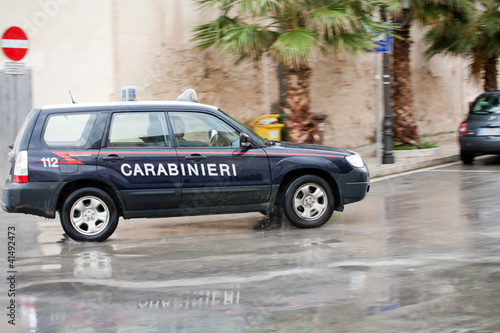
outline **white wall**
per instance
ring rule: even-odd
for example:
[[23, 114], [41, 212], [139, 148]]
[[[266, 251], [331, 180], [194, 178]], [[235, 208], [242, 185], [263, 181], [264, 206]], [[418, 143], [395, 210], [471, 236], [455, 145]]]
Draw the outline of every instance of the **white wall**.
[[[112, 3], [108, 0], [95, 1], [75, 0], [20, 0], [16, 1], [0, 0], [0, 30], [4, 31], [10, 26], [19, 26], [27, 33], [30, 45], [28, 53], [22, 62], [33, 69], [33, 103], [35, 107], [56, 103], [65, 103], [70, 101], [69, 89], [77, 101], [91, 101], [108, 100], [113, 91], [113, 78], [114, 74], [113, 59], [113, 34], [111, 17]], [[7, 58], [1, 57], [2, 67]]]

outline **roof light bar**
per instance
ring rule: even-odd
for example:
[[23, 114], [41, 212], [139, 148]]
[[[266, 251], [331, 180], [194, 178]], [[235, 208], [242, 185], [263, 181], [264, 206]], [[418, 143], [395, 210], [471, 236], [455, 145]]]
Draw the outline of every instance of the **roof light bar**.
[[198, 103], [197, 93], [192, 89], [186, 89], [182, 94], [178, 96], [177, 101], [193, 102]]

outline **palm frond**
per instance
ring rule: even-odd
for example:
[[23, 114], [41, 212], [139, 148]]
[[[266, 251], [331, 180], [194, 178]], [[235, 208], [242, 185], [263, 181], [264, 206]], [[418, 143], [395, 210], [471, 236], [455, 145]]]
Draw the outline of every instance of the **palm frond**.
[[239, 0], [238, 4], [240, 12], [244, 12], [249, 13], [254, 17], [266, 17], [275, 16], [280, 12], [283, 7], [289, 4], [290, 0]]
[[497, 6], [496, 10], [492, 10], [492, 8], [489, 8], [486, 10], [478, 17], [477, 22], [478, 25], [486, 36], [492, 36], [496, 33], [500, 31], [500, 13]]
[[219, 44], [227, 33], [230, 30], [240, 26], [239, 18], [231, 18], [227, 16], [223, 15], [214, 20], [207, 23], [196, 26], [193, 31], [194, 33], [192, 40], [198, 42], [195, 44], [195, 48], [206, 49], [214, 45]]
[[316, 47], [317, 39], [318, 37], [316, 31], [310, 29], [298, 28], [286, 32], [280, 35], [273, 44], [270, 49], [271, 53], [284, 65], [290, 67], [298, 68], [307, 63], [311, 50]]
[[458, 56], [470, 55], [475, 45], [477, 45], [476, 37], [477, 37], [473, 30], [465, 31], [459, 27], [449, 25], [441, 29], [430, 29], [424, 36], [424, 41], [429, 45], [424, 54], [429, 58], [430, 58], [440, 53]]
[[231, 29], [221, 38], [218, 47], [222, 52], [239, 56], [239, 61], [248, 59], [252, 60], [256, 60], [260, 59], [261, 55], [268, 50], [274, 41], [278, 37], [278, 33], [271, 31], [262, 29], [262, 27], [256, 24], [246, 24]]
[[338, 4], [333, 4], [327, 7], [323, 7], [315, 9], [308, 15], [308, 21], [310, 26], [315, 29], [320, 30], [336, 30], [332, 33], [351, 29], [352, 23], [351, 17], [348, 14], [345, 9], [345, 7], [337, 3]]
[[326, 54], [332, 51], [335, 52], [347, 51], [351, 53], [354, 53], [361, 50], [369, 50], [374, 48], [374, 43], [375, 38], [367, 38], [367, 35], [364, 33], [353, 33], [341, 32], [343, 33], [325, 38], [324, 48], [323, 49]]
[[221, 12], [226, 13], [235, 5], [240, 1], [238, 0], [195, 0], [195, 1], [198, 5], [198, 7], [202, 9], [215, 7], [216, 8]]
[[[475, 60], [471, 64], [471, 70], [477, 76], [479, 72], [478, 66], [487, 55], [496, 55], [500, 54], [500, 13], [498, 9], [500, 1], [496, 0], [470, 1], [471, 0], [424, 0], [427, 2], [432, 2], [435, 6], [439, 1], [441, 7], [448, 8], [448, 13], [444, 13], [441, 17], [431, 22], [430, 28], [423, 38], [429, 45], [425, 53], [429, 58], [440, 53], [467, 57], [471, 57]], [[481, 6], [475, 6], [480, 2]]]
[[217, 8], [220, 16], [213, 21], [197, 26], [194, 31], [193, 39], [196, 43], [196, 47], [204, 49], [212, 46], [222, 52], [238, 56], [240, 60], [250, 59], [255, 60], [259, 59], [262, 53], [267, 52], [277, 60], [292, 67], [302, 66], [308, 62], [310, 54], [315, 48], [325, 52], [339, 52], [346, 50], [353, 52], [372, 46], [375, 33], [387, 32], [391, 25], [375, 21], [371, 16], [377, 5], [385, 4], [386, 0], [196, 0], [197, 4], [204, 8]]

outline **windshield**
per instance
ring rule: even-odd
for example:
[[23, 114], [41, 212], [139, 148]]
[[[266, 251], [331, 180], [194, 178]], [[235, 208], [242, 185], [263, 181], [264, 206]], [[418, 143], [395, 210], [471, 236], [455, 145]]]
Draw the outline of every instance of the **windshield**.
[[471, 108], [471, 113], [476, 114], [492, 114], [490, 113], [500, 114], [500, 94], [486, 94], [488, 95], [483, 95], [477, 98]]
[[219, 111], [240, 125], [245, 128], [254, 136], [262, 142], [262, 143], [267, 145], [269, 141], [268, 139], [262, 137], [256, 133], [251, 129], [234, 118], [230, 115], [219, 109]]

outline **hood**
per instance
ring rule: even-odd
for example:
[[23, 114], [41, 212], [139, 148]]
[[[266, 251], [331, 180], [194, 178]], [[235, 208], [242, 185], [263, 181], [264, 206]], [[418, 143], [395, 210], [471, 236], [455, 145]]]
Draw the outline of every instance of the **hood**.
[[356, 153], [352, 151], [346, 149], [326, 146], [321, 145], [307, 144], [300, 143], [286, 142], [276, 142], [274, 146], [270, 146], [273, 147], [279, 147], [288, 148], [299, 149], [316, 150], [332, 152], [339, 153], [346, 155], [351, 155]]

